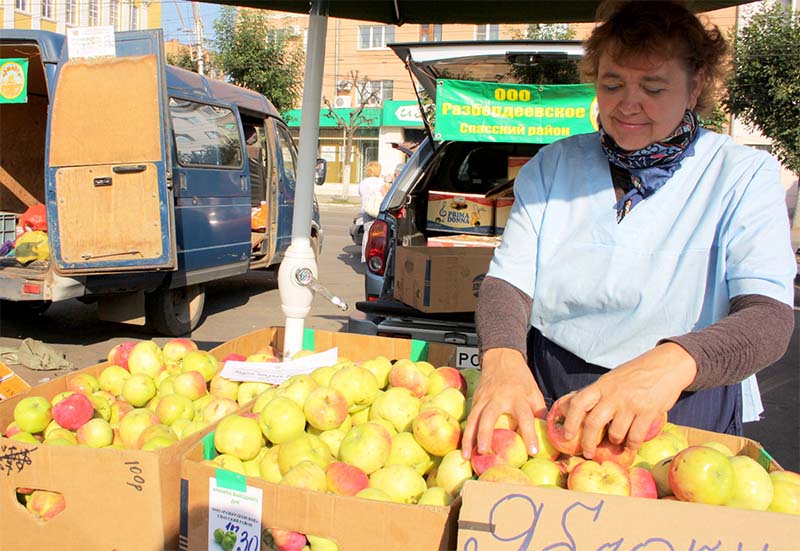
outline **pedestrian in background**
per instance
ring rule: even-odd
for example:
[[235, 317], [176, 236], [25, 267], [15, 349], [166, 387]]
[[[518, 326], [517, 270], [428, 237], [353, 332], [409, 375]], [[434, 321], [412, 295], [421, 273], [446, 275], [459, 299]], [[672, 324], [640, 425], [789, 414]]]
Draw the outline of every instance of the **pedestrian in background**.
[[361, 261], [362, 263], [366, 261], [365, 255], [369, 232], [371, 226], [378, 214], [379, 206], [389, 187], [381, 176], [382, 170], [381, 164], [376, 161], [371, 161], [366, 165], [365, 172], [366, 176], [359, 184], [359, 193], [361, 200], [361, 213], [364, 229], [362, 242]]

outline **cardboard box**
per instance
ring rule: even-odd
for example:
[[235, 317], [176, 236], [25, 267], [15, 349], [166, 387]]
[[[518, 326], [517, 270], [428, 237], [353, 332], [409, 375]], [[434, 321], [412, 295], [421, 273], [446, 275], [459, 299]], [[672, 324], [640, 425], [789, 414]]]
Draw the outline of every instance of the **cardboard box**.
[[[4, 527], [2, 531], [2, 549], [101, 551], [153, 551], [176, 550], [178, 546], [180, 491], [180, 469], [182, 455], [210, 429], [192, 435], [172, 446], [155, 451], [116, 449], [96, 449], [80, 446], [34, 445], [0, 437], [0, 517]], [[66, 503], [64, 511], [46, 523], [38, 522], [16, 498], [16, 489], [21, 487], [54, 490], [64, 495]], [[96, 376], [109, 364], [105, 362], [63, 376], [33, 388], [31, 392], [49, 399], [66, 390], [67, 381], [79, 373], [88, 372]], [[12, 397], [0, 404], [0, 427], [6, 427], [13, 419], [14, 406], [29, 393]]]
[[[462, 505], [459, 518], [458, 549], [479, 549], [483, 551], [504, 551], [508, 549], [573, 549], [580, 550], [621, 549], [695, 550], [738, 551], [748, 550], [791, 551], [797, 549], [800, 538], [800, 520], [792, 515], [673, 501], [602, 495], [557, 489], [468, 481], [462, 491]], [[779, 468], [757, 442], [743, 438], [686, 428], [690, 445], [715, 440], [727, 445], [735, 452], [752, 457], [771, 470]]]
[[511, 212], [514, 201], [514, 196], [510, 197], [502, 197], [495, 199], [495, 235], [502, 235], [507, 221]]
[[12, 369], [2, 362], [0, 362], [0, 402], [13, 396], [26, 393], [31, 387], [28, 383], [13, 371]]
[[429, 191], [426, 229], [432, 231], [463, 233], [482, 235], [491, 235], [494, 229], [493, 222], [494, 211], [493, 200], [479, 194], [462, 194], [434, 191]]
[[[213, 436], [207, 435], [204, 441], [196, 444], [185, 456], [182, 468], [183, 486], [181, 535], [182, 549], [209, 550], [209, 495], [212, 479], [219, 485], [231, 476], [239, 477], [238, 484], [261, 489], [261, 509], [262, 528], [275, 527], [334, 539], [342, 550], [369, 550], [396, 551], [454, 549], [459, 501], [448, 507], [397, 504], [329, 494], [270, 483], [260, 479], [236, 475], [203, 463], [204, 458], [212, 458], [215, 454]], [[451, 345], [408, 340], [319, 331], [307, 333], [303, 348], [320, 351], [338, 347], [340, 356], [360, 360], [382, 355], [392, 359], [407, 358], [420, 360], [425, 358], [435, 365], [452, 364], [456, 348]], [[266, 343], [281, 348], [284, 331], [272, 328], [258, 331], [230, 341], [214, 349], [214, 353], [226, 354], [235, 352], [247, 355]]]
[[479, 288], [485, 276], [494, 252], [494, 248], [480, 247], [455, 248], [437, 247], [397, 247], [397, 266], [395, 271], [394, 294], [395, 298], [424, 312], [434, 313], [451, 312], [470, 312], [475, 310]]
[[427, 247], [485, 247], [496, 248], [500, 243], [501, 239], [496, 236], [483, 236], [464, 234], [431, 237], [427, 239]]
[[508, 167], [507, 173], [507, 177], [510, 181], [515, 178], [524, 164], [530, 160], [530, 157], [518, 156], [509, 156], [507, 165]]

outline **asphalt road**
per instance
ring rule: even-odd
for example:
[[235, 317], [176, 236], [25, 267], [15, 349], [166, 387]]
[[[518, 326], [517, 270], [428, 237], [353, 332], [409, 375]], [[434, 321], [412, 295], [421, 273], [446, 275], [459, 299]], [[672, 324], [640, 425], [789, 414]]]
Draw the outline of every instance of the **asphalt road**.
[[[140, 327], [97, 321], [95, 306], [71, 300], [55, 304], [43, 315], [32, 320], [12, 319], [0, 312], [0, 347], [18, 347], [22, 339], [28, 337], [42, 341], [62, 353], [79, 369], [103, 361], [111, 347], [126, 340], [153, 339], [161, 345], [167, 338], [155, 337]], [[210, 284], [207, 288], [204, 320], [191, 336], [202, 349], [209, 349], [228, 340], [261, 328], [283, 325], [285, 319], [280, 307], [280, 298], [274, 275], [263, 272], [256, 272]], [[800, 472], [800, 309], [795, 307], [795, 332], [787, 354], [778, 362], [758, 374], [765, 411], [762, 421], [745, 425], [745, 435], [760, 442], [784, 468]], [[322, 203], [321, 208], [322, 223], [325, 230], [325, 241], [319, 265], [320, 282], [350, 305], [363, 298], [363, 268], [360, 262], [360, 249], [351, 243], [348, 228], [357, 211], [357, 206]], [[343, 312], [321, 297], [316, 296], [305, 326], [321, 330], [338, 331], [346, 329], [348, 312]], [[61, 372], [37, 372], [13, 366], [29, 383], [34, 384], [58, 376]]]

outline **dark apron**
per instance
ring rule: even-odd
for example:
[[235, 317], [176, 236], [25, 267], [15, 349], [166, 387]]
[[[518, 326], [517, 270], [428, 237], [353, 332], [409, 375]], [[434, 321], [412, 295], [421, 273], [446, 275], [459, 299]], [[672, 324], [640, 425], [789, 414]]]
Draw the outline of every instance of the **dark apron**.
[[[596, 381], [607, 369], [587, 362], [542, 336], [537, 329], [533, 328], [529, 331], [527, 345], [529, 364], [539, 387], [549, 408], [557, 398], [570, 392], [584, 387]], [[736, 384], [693, 392], [683, 392], [674, 406], [668, 413], [668, 420], [673, 423], [716, 432], [741, 436], [743, 432], [742, 423], [742, 405], [741, 384]]]

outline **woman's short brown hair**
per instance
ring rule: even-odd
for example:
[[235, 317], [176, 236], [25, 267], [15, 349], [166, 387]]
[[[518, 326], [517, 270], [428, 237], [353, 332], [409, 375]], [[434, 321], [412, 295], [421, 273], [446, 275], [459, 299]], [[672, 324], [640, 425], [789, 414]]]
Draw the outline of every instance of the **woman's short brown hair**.
[[706, 27], [699, 19], [680, 2], [655, 0], [648, 1], [634, 0], [628, 2], [610, 1], [601, 6], [598, 12], [603, 23], [596, 27], [584, 44], [584, 56], [581, 69], [586, 78], [592, 81], [596, 79], [600, 55], [606, 51], [618, 62], [624, 62], [626, 58], [644, 55], [655, 59], [664, 58], [676, 58], [682, 61], [691, 76], [702, 70], [706, 79], [695, 108], [695, 112], [706, 113], [713, 108], [716, 88], [724, 76], [728, 45], [719, 28], [714, 25]]
[[366, 165], [365, 169], [365, 173], [367, 177], [377, 177], [381, 175], [382, 168], [380, 163], [376, 161], [371, 161]]

